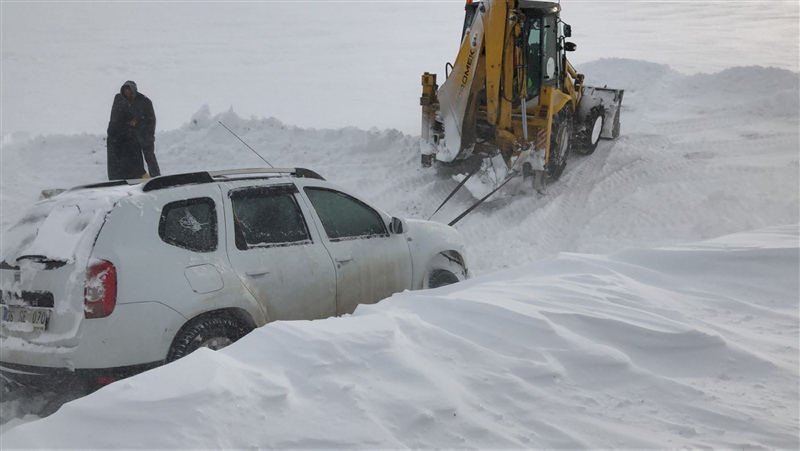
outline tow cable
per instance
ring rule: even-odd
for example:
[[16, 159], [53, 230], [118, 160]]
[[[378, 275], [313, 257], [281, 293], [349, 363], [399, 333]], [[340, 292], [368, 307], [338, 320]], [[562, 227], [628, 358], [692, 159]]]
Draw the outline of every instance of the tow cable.
[[[502, 183], [462, 213], [448, 224], [449, 226], [453, 226], [504, 186], [511, 180], [521, 173], [518, 168], [519, 161], [525, 161], [531, 149], [527, 149], [519, 154], [514, 162]], [[470, 178], [480, 170], [480, 166], [468, 174], [455, 188], [439, 206], [428, 219], [429, 220], [437, 213]]]
[[513, 171], [508, 174], [503, 182], [493, 190], [486, 195], [453, 220], [447, 225], [451, 226], [454, 225], [464, 217], [485, 201], [491, 196], [520, 173]]
[[446, 198], [433, 213], [428, 219], [429, 220], [446, 204], [461, 187], [463, 187], [466, 182], [475, 174], [481, 169], [479, 165], [474, 171], [469, 173], [455, 188]]

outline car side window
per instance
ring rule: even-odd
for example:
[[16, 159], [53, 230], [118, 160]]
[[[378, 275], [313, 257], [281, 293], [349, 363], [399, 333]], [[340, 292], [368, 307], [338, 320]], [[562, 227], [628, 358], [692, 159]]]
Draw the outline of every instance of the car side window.
[[236, 245], [239, 250], [246, 250], [255, 247], [278, 245], [305, 244], [311, 242], [310, 235], [304, 218], [295, 196], [297, 189], [294, 185], [282, 185], [271, 187], [245, 188], [230, 192], [234, 215], [234, 227]]
[[386, 227], [379, 213], [360, 201], [346, 194], [329, 189], [313, 187], [303, 188], [319, 216], [328, 237], [333, 241], [352, 238], [367, 238], [379, 236], [388, 236]]
[[218, 245], [217, 220], [215, 202], [210, 198], [203, 197], [172, 202], [167, 204], [163, 207], [159, 223], [159, 235], [165, 243], [195, 252], [212, 252], [216, 250]]

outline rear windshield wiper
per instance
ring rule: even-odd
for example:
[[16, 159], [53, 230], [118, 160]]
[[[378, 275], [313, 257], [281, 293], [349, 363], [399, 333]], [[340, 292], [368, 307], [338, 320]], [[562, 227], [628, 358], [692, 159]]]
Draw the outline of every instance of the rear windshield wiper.
[[68, 263], [62, 260], [57, 260], [49, 258], [43, 255], [24, 255], [17, 258], [17, 262], [20, 262], [22, 260], [31, 260], [37, 263], [44, 264], [46, 270], [58, 268], [64, 266]]

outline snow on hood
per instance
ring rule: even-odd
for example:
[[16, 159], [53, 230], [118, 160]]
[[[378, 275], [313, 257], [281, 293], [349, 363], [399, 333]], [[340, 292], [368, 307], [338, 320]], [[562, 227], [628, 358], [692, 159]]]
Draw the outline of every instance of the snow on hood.
[[352, 316], [316, 321], [273, 322], [218, 353], [203, 349], [175, 363], [111, 385], [91, 395], [67, 404], [49, 418], [18, 426], [3, 435], [4, 447], [85, 448], [379, 448], [490, 447], [533, 448], [798, 447], [798, 240], [800, 230], [796, 224], [667, 249], [635, 249], [605, 256], [569, 254], [435, 290], [401, 293], [372, 306], [360, 306]]

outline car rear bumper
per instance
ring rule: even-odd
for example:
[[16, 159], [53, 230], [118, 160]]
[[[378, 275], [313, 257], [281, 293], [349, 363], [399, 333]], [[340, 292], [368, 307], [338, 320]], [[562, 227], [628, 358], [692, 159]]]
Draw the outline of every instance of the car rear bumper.
[[94, 369], [78, 369], [42, 367], [31, 366], [5, 362], [0, 362], [0, 377], [24, 386], [53, 391], [74, 388], [93, 388], [135, 375], [162, 365], [164, 361], [159, 361], [136, 365], [112, 368]]

